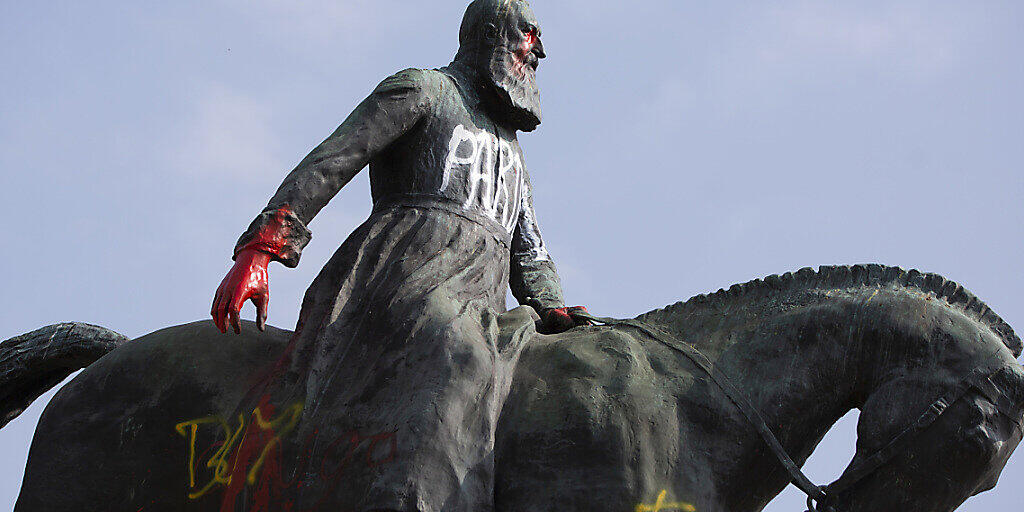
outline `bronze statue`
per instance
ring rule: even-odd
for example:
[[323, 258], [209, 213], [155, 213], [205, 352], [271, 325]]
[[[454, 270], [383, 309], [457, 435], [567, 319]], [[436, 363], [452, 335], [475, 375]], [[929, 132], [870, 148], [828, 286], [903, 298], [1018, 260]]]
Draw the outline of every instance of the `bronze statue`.
[[[326, 141], [313, 150], [286, 178], [268, 205], [237, 242], [234, 266], [216, 292], [212, 313], [218, 328], [239, 330], [239, 309], [248, 298], [258, 306], [257, 323], [263, 328], [269, 296], [266, 265], [273, 260], [294, 268], [311, 236], [305, 225], [368, 163], [375, 207], [368, 220], [346, 240], [307, 291], [294, 338], [286, 353], [288, 370], [272, 377], [241, 409], [305, 402], [299, 437], [310, 444], [314, 459], [340, 460], [345, 454], [328, 448], [338, 432], [368, 430], [395, 434], [395, 463], [342, 483], [332, 492], [348, 509], [482, 510], [493, 492], [493, 432], [522, 343], [500, 344], [497, 318], [504, 310], [508, 286], [521, 304], [532, 306], [542, 317], [541, 331], [557, 333], [577, 324], [564, 304], [558, 275], [542, 240], [533, 205], [532, 188], [516, 133], [535, 129], [542, 119], [535, 71], [545, 54], [539, 24], [527, 2], [518, 0], [477, 0], [468, 7], [460, 32], [460, 48], [452, 64], [438, 70], [407, 69], [383, 81]], [[533, 321], [526, 321], [516, 339], [532, 338]], [[302, 489], [299, 494], [323, 494], [321, 489]]]
[[[593, 317], [583, 308], [565, 308], [557, 272], [540, 235], [517, 131], [533, 131], [542, 121], [535, 70], [545, 54], [538, 22], [524, 0], [475, 0], [466, 12], [455, 62], [438, 70], [407, 69], [383, 81], [332, 134], [295, 168], [236, 245], [234, 265], [216, 292], [210, 321], [172, 327], [134, 341], [102, 328], [75, 323], [53, 326], [0, 343], [0, 421], [6, 422], [76, 368], [87, 368], [50, 403], [36, 434], [16, 512], [101, 510], [146, 511], [540, 512], [558, 510], [756, 512], [791, 482], [808, 494], [809, 511], [950, 512], [970, 496], [991, 488], [1022, 435], [1024, 387], [1020, 339], [996, 314], [962, 287], [939, 276], [877, 265], [808, 269], [738, 286], [626, 320]], [[367, 164], [375, 203], [369, 219], [347, 238], [307, 291], [294, 333], [266, 326], [269, 262], [295, 267], [311, 236], [306, 224]], [[862, 410], [857, 455], [839, 481], [819, 488], [798, 469], [831, 425], [853, 407]], [[257, 305], [256, 324], [241, 322], [238, 312], [248, 299]], [[508, 286], [523, 306], [505, 312], [504, 297]], [[224, 339], [228, 326], [240, 336]]]

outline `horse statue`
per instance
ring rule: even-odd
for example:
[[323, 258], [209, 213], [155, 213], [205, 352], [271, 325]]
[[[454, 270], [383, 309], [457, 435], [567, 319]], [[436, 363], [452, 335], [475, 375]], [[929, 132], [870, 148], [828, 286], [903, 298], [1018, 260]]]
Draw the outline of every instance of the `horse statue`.
[[[852, 408], [860, 409], [856, 455], [838, 482], [822, 488], [817, 510], [951, 512], [971, 496], [992, 488], [1021, 436], [1024, 370], [1017, 362], [1022, 343], [1009, 326], [964, 287], [935, 275], [876, 265], [811, 268], [738, 285], [619, 322], [579, 327], [558, 335], [532, 337], [523, 352], [501, 417], [494, 449], [496, 472], [494, 507], [498, 512], [595, 511], [649, 511], [760, 512], [795, 477], [783, 460], [802, 464], [834, 423]], [[243, 338], [223, 338], [209, 321], [164, 329], [130, 342], [105, 329], [70, 323], [45, 329], [0, 344], [0, 389], [20, 392], [0, 394], [0, 417], [9, 419], [37, 395], [79, 366], [87, 367], [49, 403], [36, 431], [16, 512], [141, 511], [286, 511], [294, 507], [275, 498], [302, 481], [281, 471], [280, 449], [301, 418], [301, 404], [232, 416], [255, 376], [277, 361], [289, 338], [289, 331], [271, 328], [263, 334], [247, 323]], [[388, 433], [350, 432], [331, 445], [346, 454], [337, 468], [307, 460], [304, 477], [338, 479], [388, 463], [395, 440]], [[536, 313], [520, 307], [503, 315], [508, 326]], [[313, 509], [336, 510], [328, 502]]]

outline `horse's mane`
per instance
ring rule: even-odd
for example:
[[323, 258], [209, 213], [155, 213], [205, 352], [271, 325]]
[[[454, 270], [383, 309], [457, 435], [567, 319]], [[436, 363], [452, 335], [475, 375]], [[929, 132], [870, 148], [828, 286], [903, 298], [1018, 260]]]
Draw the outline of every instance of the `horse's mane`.
[[665, 321], [677, 316], [715, 305], [725, 305], [738, 299], [768, 293], [778, 294], [810, 289], [830, 288], [837, 289], [861, 286], [881, 287], [895, 285], [919, 290], [943, 300], [949, 305], [962, 310], [971, 317], [984, 324], [997, 333], [1016, 357], [1020, 357], [1024, 345], [1008, 324], [981, 300], [959, 284], [935, 274], [876, 264], [845, 266], [821, 266], [817, 271], [807, 268], [781, 275], [775, 275], [741, 284], [709, 294], [703, 294], [639, 316], [640, 320]]

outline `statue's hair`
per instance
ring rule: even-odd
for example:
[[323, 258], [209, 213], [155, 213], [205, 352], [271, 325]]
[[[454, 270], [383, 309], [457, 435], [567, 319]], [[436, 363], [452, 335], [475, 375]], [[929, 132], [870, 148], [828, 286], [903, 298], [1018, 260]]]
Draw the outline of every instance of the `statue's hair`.
[[480, 43], [476, 40], [480, 35], [479, 31], [481, 26], [496, 19], [501, 5], [505, 3], [505, 0], [474, 0], [467, 8], [460, 27], [459, 41], [461, 47], [470, 47]]
[[524, 0], [474, 0], [467, 8], [460, 29], [460, 46], [470, 48], [480, 43], [475, 39], [481, 35], [479, 31], [482, 25], [489, 23], [496, 23], [501, 16], [509, 11], [514, 3], [529, 3]]
[[809, 289], [839, 289], [857, 287], [882, 287], [895, 285], [906, 288], [913, 288], [941, 299], [951, 306], [963, 310], [965, 314], [986, 325], [997, 334], [1016, 357], [1020, 357], [1023, 348], [1021, 340], [1007, 323], [981, 300], [956, 282], [945, 279], [940, 275], [876, 264], [845, 266], [821, 266], [817, 271], [807, 268], [781, 275], [775, 275], [741, 284], [709, 294], [703, 294], [642, 315], [637, 318], [661, 321], [710, 305], [726, 304], [737, 299], [770, 293], [777, 294]]

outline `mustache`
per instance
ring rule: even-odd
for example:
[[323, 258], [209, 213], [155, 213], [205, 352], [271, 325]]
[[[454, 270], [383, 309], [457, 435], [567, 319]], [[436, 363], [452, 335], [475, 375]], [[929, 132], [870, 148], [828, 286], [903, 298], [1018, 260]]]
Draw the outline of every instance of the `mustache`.
[[530, 70], [535, 72], [539, 68], [540, 59], [535, 53], [529, 52], [524, 58], [524, 66]]

